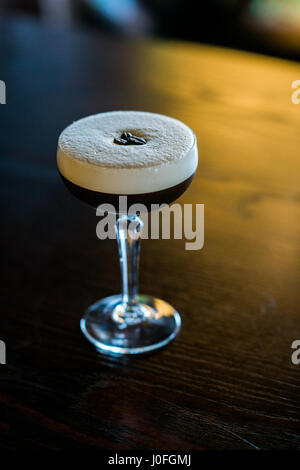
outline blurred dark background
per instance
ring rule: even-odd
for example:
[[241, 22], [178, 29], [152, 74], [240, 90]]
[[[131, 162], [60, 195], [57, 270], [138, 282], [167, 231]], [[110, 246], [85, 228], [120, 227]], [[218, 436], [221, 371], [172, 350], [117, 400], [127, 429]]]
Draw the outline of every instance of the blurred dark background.
[[62, 24], [66, 27], [81, 26], [131, 37], [154, 37], [192, 41], [252, 51], [295, 60], [300, 60], [300, 0], [212, 0], [206, 1], [184, 0], [0, 0], [0, 14], [22, 14], [33, 15], [43, 21]]

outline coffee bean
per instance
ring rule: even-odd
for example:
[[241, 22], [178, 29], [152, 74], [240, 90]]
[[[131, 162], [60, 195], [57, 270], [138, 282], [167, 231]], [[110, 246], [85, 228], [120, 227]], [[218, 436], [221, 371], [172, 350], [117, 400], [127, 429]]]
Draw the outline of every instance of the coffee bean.
[[146, 143], [147, 142], [143, 139], [138, 138], [134, 136], [129, 139], [129, 144], [134, 145], [142, 145]]
[[127, 140], [128, 140], [132, 137], [133, 137], [131, 133], [129, 132], [124, 132], [123, 134], [122, 132], [121, 138]]
[[129, 144], [127, 140], [120, 138], [114, 138], [114, 143], [121, 145], [127, 145]]
[[120, 145], [143, 145], [147, 143], [146, 139], [132, 135], [132, 133], [128, 132], [123, 132], [120, 138], [116, 138], [114, 139], [114, 143], [116, 143]]

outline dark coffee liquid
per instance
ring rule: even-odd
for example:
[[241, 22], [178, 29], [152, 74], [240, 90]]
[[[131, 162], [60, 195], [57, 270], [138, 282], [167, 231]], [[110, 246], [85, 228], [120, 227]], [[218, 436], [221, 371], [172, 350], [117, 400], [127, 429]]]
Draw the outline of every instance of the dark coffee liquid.
[[151, 204], [164, 204], [162, 203], [170, 204], [182, 195], [187, 189], [191, 183], [195, 174], [194, 172], [189, 178], [179, 184], [163, 190], [148, 193], [134, 194], [117, 194], [103, 193], [83, 188], [71, 182], [62, 175], [60, 175], [65, 185], [74, 196], [81, 201], [95, 208], [102, 204], [112, 204], [117, 210], [119, 206], [119, 196], [127, 196], [127, 206], [138, 203], [146, 206], [149, 212], [151, 209]]

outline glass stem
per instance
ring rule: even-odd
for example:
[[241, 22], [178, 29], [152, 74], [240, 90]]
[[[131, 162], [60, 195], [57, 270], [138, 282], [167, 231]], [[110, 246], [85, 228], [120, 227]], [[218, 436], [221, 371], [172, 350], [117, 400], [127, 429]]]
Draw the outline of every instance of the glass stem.
[[138, 281], [139, 259], [143, 222], [137, 215], [131, 216], [123, 215], [118, 217], [116, 224], [116, 233], [119, 250], [122, 285], [123, 313], [119, 312], [119, 317], [122, 317], [125, 322], [128, 323], [136, 321], [139, 316], [138, 309], [134, 307], [138, 304]]

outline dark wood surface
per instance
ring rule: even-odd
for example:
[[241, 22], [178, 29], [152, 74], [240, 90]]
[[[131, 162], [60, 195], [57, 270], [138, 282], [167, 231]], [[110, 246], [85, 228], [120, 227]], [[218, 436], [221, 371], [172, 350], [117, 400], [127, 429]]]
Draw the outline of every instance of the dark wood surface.
[[[300, 194], [299, 189], [300, 107], [291, 103], [291, 82], [300, 78], [300, 64], [227, 50], [182, 43], [146, 42], [128, 42], [87, 33], [65, 32], [30, 21], [1, 19], [0, 24], [0, 78], [7, 84], [7, 105], [0, 105], [0, 130], [3, 273], [1, 301], [0, 337], [7, 345], [7, 365], [0, 365], [0, 447], [4, 449], [293, 449], [300, 448], [300, 367], [291, 363], [291, 342], [300, 338], [299, 281]], [[205, 203], [205, 247], [199, 252], [186, 251], [181, 240], [150, 240], [143, 243], [141, 263], [141, 291], [164, 298], [182, 313], [183, 325], [179, 337], [163, 351], [144, 357], [117, 359], [98, 354], [80, 332], [79, 321], [84, 309], [96, 299], [120, 292], [120, 283], [117, 250], [114, 241], [98, 241], [95, 231], [97, 219], [94, 212], [79, 203], [63, 187], [56, 169], [56, 145], [59, 132], [70, 122], [82, 116], [111, 109], [138, 109], [164, 113], [181, 119], [193, 128], [198, 137], [200, 156], [198, 173], [190, 188], [180, 202]]]

